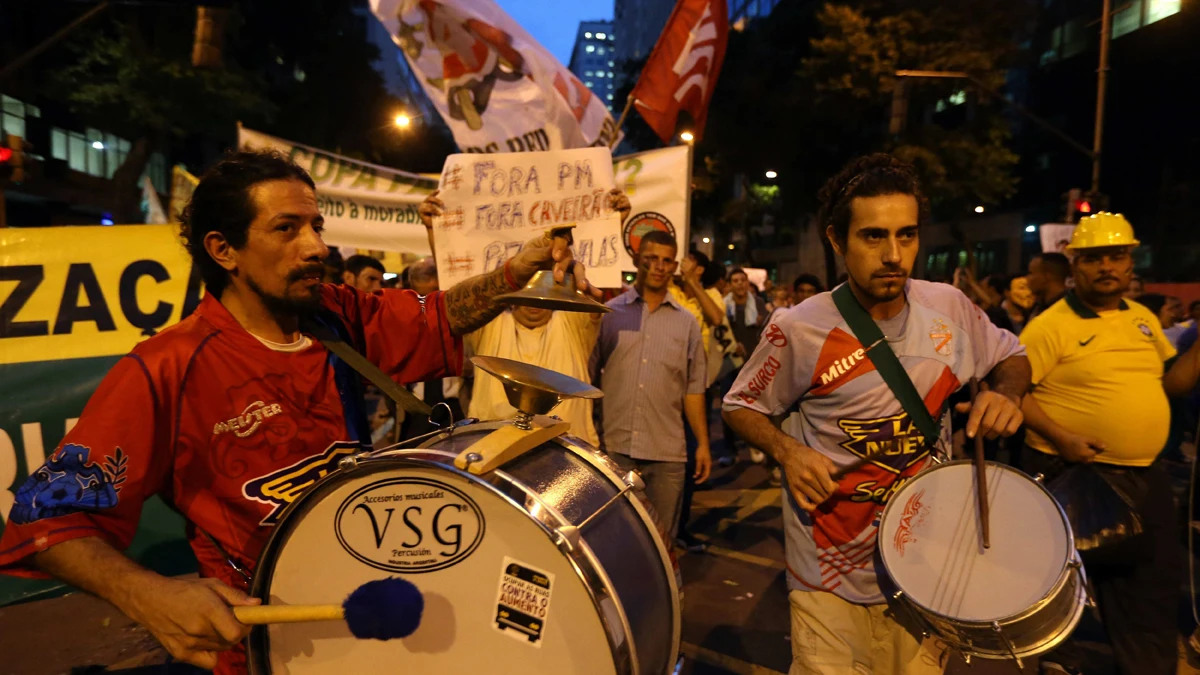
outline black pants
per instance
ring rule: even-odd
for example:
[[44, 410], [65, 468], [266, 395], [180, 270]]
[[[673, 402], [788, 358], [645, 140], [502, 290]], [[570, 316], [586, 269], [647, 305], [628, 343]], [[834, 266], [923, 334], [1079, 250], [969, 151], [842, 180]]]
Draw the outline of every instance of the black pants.
[[[1182, 553], [1178, 542], [1177, 515], [1168, 475], [1157, 464], [1146, 468], [1122, 467], [1128, 478], [1137, 478], [1138, 487], [1128, 491], [1143, 522], [1143, 533], [1130, 538], [1110, 549], [1082, 552], [1081, 557], [1111, 645], [1118, 670], [1123, 675], [1174, 675], [1177, 667], [1177, 616], [1182, 575]], [[1060, 459], [1026, 446], [1022, 455], [1022, 468], [1029, 474], [1043, 473], [1048, 484], [1067, 467]], [[1041, 659], [1086, 670], [1081, 649], [1069, 639]], [[1122, 481], [1119, 473], [1113, 480]]]

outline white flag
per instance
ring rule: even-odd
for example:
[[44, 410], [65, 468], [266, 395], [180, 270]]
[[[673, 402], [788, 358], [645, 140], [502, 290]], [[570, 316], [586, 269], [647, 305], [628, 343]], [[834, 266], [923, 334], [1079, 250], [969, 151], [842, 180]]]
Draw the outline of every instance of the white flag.
[[508, 152], [556, 150], [609, 145], [616, 126], [603, 100], [573, 75], [492, 0], [371, 0], [372, 10], [397, 43], [464, 152]]

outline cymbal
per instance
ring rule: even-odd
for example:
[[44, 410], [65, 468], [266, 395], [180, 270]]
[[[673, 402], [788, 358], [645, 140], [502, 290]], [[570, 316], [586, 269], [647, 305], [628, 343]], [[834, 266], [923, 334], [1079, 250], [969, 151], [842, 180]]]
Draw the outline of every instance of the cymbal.
[[552, 271], [543, 270], [536, 273], [523, 289], [494, 297], [495, 301], [515, 306], [526, 306], [559, 311], [598, 313], [608, 313], [611, 309], [579, 291], [576, 287], [573, 274], [565, 273], [563, 283], [555, 283]]
[[596, 399], [603, 397], [603, 391], [579, 380], [555, 371], [514, 360], [487, 356], [473, 356], [470, 361], [477, 367], [501, 380], [510, 404], [519, 411], [531, 415], [545, 415], [563, 400], [573, 398]]

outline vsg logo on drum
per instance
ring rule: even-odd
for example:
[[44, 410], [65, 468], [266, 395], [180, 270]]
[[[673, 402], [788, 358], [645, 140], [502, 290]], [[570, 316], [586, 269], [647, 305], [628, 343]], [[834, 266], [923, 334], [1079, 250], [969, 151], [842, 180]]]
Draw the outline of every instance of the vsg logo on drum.
[[485, 521], [478, 505], [458, 489], [431, 479], [411, 477], [380, 480], [358, 489], [340, 505], [336, 515], [335, 530], [339, 541], [345, 550], [361, 562], [379, 569], [403, 573], [423, 573], [447, 568], [467, 558], [481, 543], [485, 530]]

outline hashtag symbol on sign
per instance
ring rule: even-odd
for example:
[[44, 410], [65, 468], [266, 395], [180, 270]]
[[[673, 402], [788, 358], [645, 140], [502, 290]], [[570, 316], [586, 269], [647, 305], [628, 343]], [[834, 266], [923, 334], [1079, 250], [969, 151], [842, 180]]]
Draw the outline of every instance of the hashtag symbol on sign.
[[446, 211], [443, 218], [442, 224], [444, 228], [456, 227], [461, 228], [464, 223], [464, 215], [462, 207], [459, 207]]
[[461, 173], [462, 173], [461, 167], [456, 165], [449, 170], [444, 178], [444, 187], [449, 190], [457, 190], [460, 188], [462, 181]]
[[474, 257], [470, 255], [460, 255], [450, 254], [446, 256], [446, 265], [450, 273], [471, 273], [474, 261]]

